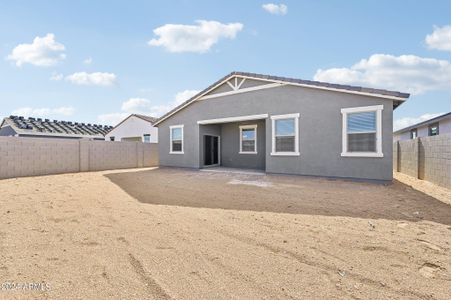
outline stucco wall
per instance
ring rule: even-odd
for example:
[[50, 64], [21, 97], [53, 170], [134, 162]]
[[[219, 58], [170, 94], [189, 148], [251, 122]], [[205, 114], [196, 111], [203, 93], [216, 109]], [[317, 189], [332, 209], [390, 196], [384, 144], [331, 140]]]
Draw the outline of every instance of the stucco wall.
[[[222, 164], [225, 167], [231, 167], [255, 169], [265, 170], [266, 150], [266, 139], [265, 120], [260, 120], [258, 121], [253, 121], [233, 123], [226, 123], [221, 125], [221, 142]], [[257, 125], [257, 154], [239, 154], [240, 146], [240, 131], [239, 126], [243, 125]]]
[[[450, 118], [444, 119], [439, 121], [439, 134], [446, 134], [451, 133], [451, 116]], [[394, 134], [394, 141], [402, 141], [411, 139], [410, 130], [407, 131]], [[427, 137], [429, 134], [429, 125], [425, 125], [417, 127], [417, 137]]]
[[135, 116], [131, 116], [122, 123], [107, 134], [105, 138], [108, 142], [113, 135], [115, 137], [115, 141], [121, 141], [122, 138], [139, 137], [141, 138], [141, 141], [143, 141], [143, 134], [151, 134], [151, 143], [158, 143], [158, 128], [154, 127], [148, 122], [140, 118]]
[[87, 171], [142, 167], [154, 166], [158, 164], [158, 148], [156, 144], [149, 144], [133, 142], [124, 142], [120, 143], [100, 141], [36, 138], [12, 137], [0, 137], [0, 179], [6, 178], [41, 175]]
[[[261, 114], [277, 115], [282, 114], [300, 113], [299, 125], [300, 139], [300, 156], [292, 157], [278, 157], [270, 155], [271, 143], [271, 120], [266, 118], [266, 151], [265, 164], [267, 172], [338, 177], [345, 177], [384, 180], [392, 180], [392, 100], [374, 97], [289, 86], [280, 87], [260, 90], [198, 101], [190, 105], [159, 124], [160, 165], [197, 168], [201, 167], [199, 151], [199, 126], [196, 121], [210, 119]], [[384, 157], [379, 158], [341, 157], [342, 145], [342, 108], [366, 106], [383, 105], [382, 118], [382, 148]], [[169, 154], [169, 126], [184, 124], [184, 155]]]
[[394, 150], [399, 158], [394, 161], [394, 170], [420, 179], [429, 181], [444, 187], [451, 188], [451, 134], [441, 134], [437, 136], [418, 138], [414, 140], [400, 141], [394, 143]]
[[16, 133], [12, 128], [11, 126], [5, 126], [0, 128], [0, 136], [15, 136], [16, 134]]

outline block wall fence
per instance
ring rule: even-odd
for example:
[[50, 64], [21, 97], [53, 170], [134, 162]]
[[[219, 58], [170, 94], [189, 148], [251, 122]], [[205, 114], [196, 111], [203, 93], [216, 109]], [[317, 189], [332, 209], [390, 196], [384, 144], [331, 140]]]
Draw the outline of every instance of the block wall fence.
[[398, 141], [393, 144], [393, 165], [394, 171], [403, 173], [419, 179], [425, 180], [447, 188], [451, 188], [451, 134], [446, 134], [442, 135], [417, 138], [412, 140]]
[[159, 161], [158, 156], [158, 144], [153, 144], [137, 142], [121, 142], [99, 141], [46, 138], [12, 137], [0, 137], [0, 179], [29, 176], [106, 170], [115, 169], [133, 168], [157, 166]]

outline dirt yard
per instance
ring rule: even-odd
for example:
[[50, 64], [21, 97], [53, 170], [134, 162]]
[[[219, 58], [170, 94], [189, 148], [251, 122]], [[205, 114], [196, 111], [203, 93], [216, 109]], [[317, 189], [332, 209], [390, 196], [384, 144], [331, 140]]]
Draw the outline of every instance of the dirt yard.
[[[383, 185], [291, 176], [271, 176], [218, 173], [173, 169], [149, 169], [72, 174], [4, 180], [0, 183], [0, 298], [33, 299], [313, 299], [448, 299], [451, 292], [451, 206], [397, 182], [391, 185]], [[43, 291], [12, 289], [10, 283], [31, 283], [43, 282], [49, 286]]]

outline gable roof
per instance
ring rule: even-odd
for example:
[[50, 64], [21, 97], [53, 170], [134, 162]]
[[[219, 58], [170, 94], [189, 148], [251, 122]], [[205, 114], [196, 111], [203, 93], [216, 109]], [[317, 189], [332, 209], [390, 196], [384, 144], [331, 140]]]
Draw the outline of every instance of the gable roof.
[[151, 116], [150, 116], [139, 114], [132, 114], [132, 115], [142, 119], [149, 122], [153, 124], [154, 123], [159, 119]]
[[394, 132], [394, 134], [402, 133], [421, 126], [427, 125], [440, 121], [444, 119], [449, 118], [451, 119], [451, 112], [449, 112], [430, 119], [425, 121], [420, 122], [415, 124], [401, 129]]
[[37, 118], [26, 118], [19, 116], [12, 116], [5, 118], [2, 122], [1, 127], [6, 126], [11, 126], [14, 131], [19, 134], [48, 136], [65, 137], [78, 137], [99, 138], [103, 138], [112, 128], [111, 126], [107, 126], [95, 124], [87, 123], [64, 121], [53, 120]]
[[145, 115], [139, 114], [131, 114], [128, 116], [112, 128], [109, 132], [110, 133], [115, 129], [121, 125], [123, 123], [130, 118], [134, 116], [135, 117], [139, 118], [147, 122], [151, 123], [152, 126], [158, 119], [158, 118], [153, 117]]
[[154, 125], [157, 125], [172, 115], [213, 90], [234, 77], [254, 79], [276, 83], [281, 83], [291, 85], [341, 92], [355, 94], [384, 98], [394, 100], [394, 109], [409, 98], [410, 94], [401, 92], [355, 86], [349, 85], [335, 84], [323, 82], [283, 77], [244, 72], [236, 72], [236, 71], [227, 75], [209, 86], [200, 92], [162, 116], [158, 119]]

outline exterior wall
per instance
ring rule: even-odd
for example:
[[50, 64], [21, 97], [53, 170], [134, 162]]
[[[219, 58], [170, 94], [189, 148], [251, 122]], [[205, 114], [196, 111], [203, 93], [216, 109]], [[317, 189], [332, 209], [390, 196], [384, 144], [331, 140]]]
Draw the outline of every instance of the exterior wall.
[[0, 129], [0, 136], [15, 136], [16, 134], [16, 133], [12, 128], [11, 126], [5, 126], [1, 128]]
[[414, 140], [400, 141], [394, 143], [395, 156], [402, 157], [394, 161], [394, 170], [401, 172], [419, 179], [426, 180], [447, 188], [451, 188], [451, 133], [446, 134], [441, 134], [437, 136], [418, 138]]
[[[266, 89], [197, 101], [193, 103], [159, 124], [159, 136], [160, 164], [164, 166], [173, 166], [197, 168], [201, 167], [200, 160], [199, 126], [196, 121], [211, 119], [261, 114], [277, 115], [282, 114], [300, 113], [299, 126], [300, 138], [300, 156], [271, 156], [270, 151], [266, 151], [265, 164], [266, 172], [292, 174], [358, 178], [380, 180], [392, 180], [392, 120], [393, 101], [381, 98], [285, 85], [281, 87]], [[342, 108], [368, 106], [372, 105], [383, 105], [382, 118], [382, 147], [384, 158], [341, 157], [342, 145]], [[184, 124], [184, 154], [169, 154], [169, 126]], [[271, 121], [268, 117], [265, 121], [266, 139], [266, 149], [271, 149]]]
[[[230, 123], [222, 124], [221, 129], [221, 157], [222, 166], [227, 167], [233, 167], [265, 170], [266, 152], [266, 139], [265, 120], [259, 120], [257, 121], [251, 121], [236, 123]], [[240, 130], [239, 126], [244, 125], [253, 125], [257, 124], [257, 154], [239, 154], [240, 146]]]
[[79, 140], [12, 137], [0, 137], [0, 179], [16, 177], [44, 175], [52, 174], [125, 168], [146, 167], [158, 165], [158, 148], [156, 144], [149, 144], [133, 142], [113, 143], [114, 142]]
[[393, 139], [394, 141], [405, 140], [409, 140], [410, 138], [410, 131], [406, 132], [404, 132], [395, 134], [393, 135]]
[[[427, 137], [428, 135], [428, 126], [420, 126], [422, 127], [418, 127], [417, 130], [418, 137]], [[410, 133], [409, 135], [408, 134], [410, 140]]]
[[[451, 116], [450, 118], [441, 120], [437, 123], [439, 123], [439, 135], [451, 133]], [[401, 132], [394, 135], [394, 141], [400, 141], [409, 140], [411, 139], [410, 134], [410, 128], [409, 130], [405, 132]], [[429, 124], [417, 127], [417, 133], [418, 137], [428, 137], [429, 132], [428, 128]]]
[[443, 120], [439, 122], [439, 134], [446, 134], [450, 133], [451, 135], [451, 116], [449, 119]]
[[115, 128], [106, 135], [105, 140], [110, 141], [110, 137], [115, 136], [115, 141], [119, 141], [123, 138], [139, 137], [143, 142], [143, 134], [151, 134], [151, 143], [158, 143], [158, 128], [154, 127], [147, 121], [135, 116], [131, 116], [121, 124]]

